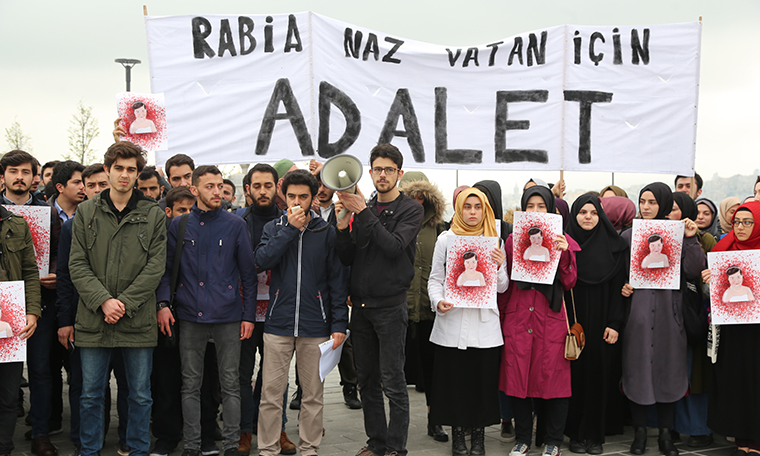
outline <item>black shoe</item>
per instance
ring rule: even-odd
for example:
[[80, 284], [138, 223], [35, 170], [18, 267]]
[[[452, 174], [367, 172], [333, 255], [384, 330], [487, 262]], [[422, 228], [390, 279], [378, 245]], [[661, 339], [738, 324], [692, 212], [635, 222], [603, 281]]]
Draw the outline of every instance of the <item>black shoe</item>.
[[481, 456], [485, 455], [484, 438], [484, 428], [473, 428], [471, 434], [471, 447], [470, 456]]
[[586, 447], [586, 451], [588, 454], [595, 455], [599, 455], [603, 454], [603, 448], [602, 444], [598, 442], [588, 441]]
[[61, 422], [54, 422], [50, 421], [49, 424], [49, 429], [48, 434], [49, 436], [61, 434], [63, 431]]
[[232, 448], [229, 448], [224, 450], [223, 456], [238, 456], [238, 452], [236, 447]]
[[713, 442], [713, 437], [712, 433], [705, 435], [700, 435], [690, 436], [687, 442], [687, 446], [691, 448], [700, 448], [708, 446]]
[[442, 442], [448, 442], [448, 435], [442, 427], [441, 425], [435, 425], [431, 423], [428, 414], [428, 419], [427, 430], [428, 436], [434, 437], [434, 440]]
[[465, 441], [465, 437], [464, 428], [454, 426], [456, 427], [452, 427], [452, 456], [467, 456], [468, 452]]
[[586, 446], [583, 442], [575, 440], [571, 440], [569, 445], [569, 449], [572, 453], [581, 454], [585, 454], [587, 450], [586, 451]]
[[647, 431], [646, 427], [636, 427], [633, 441], [630, 448], [630, 453], [637, 455], [642, 455], [646, 450], [647, 435]]
[[670, 431], [671, 438], [673, 442], [681, 442], [680, 434], [676, 431], [672, 429]]
[[343, 388], [344, 402], [346, 406], [350, 409], [357, 410], [362, 408], [362, 404], [358, 397], [357, 389], [355, 385], [345, 385]]
[[301, 390], [300, 386], [299, 386], [296, 391], [293, 395], [292, 399], [288, 407], [292, 410], [300, 410], [302, 394], [302, 390]]
[[658, 442], [660, 453], [666, 456], [678, 456], [679, 452], [674, 443], [672, 438], [671, 431], [673, 430], [666, 428], [660, 428]]
[[201, 456], [201, 451], [198, 450], [186, 449], [182, 452], [181, 456]]

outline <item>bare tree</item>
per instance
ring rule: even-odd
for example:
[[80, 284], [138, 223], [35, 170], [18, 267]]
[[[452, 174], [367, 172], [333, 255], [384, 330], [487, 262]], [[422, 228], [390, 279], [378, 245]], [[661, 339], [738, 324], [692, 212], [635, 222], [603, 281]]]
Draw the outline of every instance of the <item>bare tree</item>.
[[10, 127], [5, 129], [5, 138], [9, 150], [23, 150], [28, 152], [32, 152], [31, 138], [24, 133], [18, 121], [14, 119], [14, 121]]
[[76, 113], [72, 116], [71, 125], [68, 130], [69, 134], [69, 153], [64, 154], [64, 158], [77, 161], [84, 164], [95, 162], [94, 150], [90, 148], [91, 141], [99, 135], [98, 119], [92, 113], [92, 107], [84, 106], [80, 99]]

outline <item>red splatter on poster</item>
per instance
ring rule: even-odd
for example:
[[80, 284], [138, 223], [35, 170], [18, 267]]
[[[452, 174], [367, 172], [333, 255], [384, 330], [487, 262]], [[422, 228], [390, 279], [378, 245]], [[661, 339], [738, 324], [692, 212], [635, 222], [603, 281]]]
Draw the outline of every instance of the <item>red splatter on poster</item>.
[[684, 233], [684, 221], [634, 219], [633, 224], [631, 246], [630, 278], [629, 283], [635, 289], [667, 289], [676, 290], [680, 289], [681, 256]]
[[543, 284], [551, 284], [554, 280], [562, 251], [557, 250], [554, 240], [557, 235], [562, 234], [562, 219], [560, 215], [540, 212], [526, 212], [520, 211], [514, 213], [514, 229], [512, 234], [513, 246], [513, 259], [510, 280]]
[[711, 311], [711, 321], [714, 325], [760, 323], [760, 250], [708, 252], [708, 264], [711, 272], [710, 285]]
[[24, 287], [24, 281], [11, 281], [7, 282], [0, 282], [0, 363], [17, 362], [26, 360], [26, 339], [21, 339], [18, 335], [26, 325], [26, 313]]
[[5, 208], [11, 212], [24, 218], [30, 229], [33, 241], [37, 265], [40, 273], [40, 277], [44, 277], [49, 274], [50, 242], [50, 228], [51, 208], [43, 206], [4, 205]]
[[492, 250], [499, 247], [499, 239], [495, 237], [467, 236], [451, 236], [448, 244], [446, 262], [445, 299], [450, 302], [456, 307], [497, 309], [496, 297], [497, 293], [497, 266], [490, 256]]
[[129, 92], [117, 93], [117, 111], [121, 120], [120, 125], [128, 134], [121, 136], [121, 140], [129, 141], [140, 146], [147, 151], [168, 150], [168, 135], [165, 104], [163, 93], [155, 94], [149, 94]]

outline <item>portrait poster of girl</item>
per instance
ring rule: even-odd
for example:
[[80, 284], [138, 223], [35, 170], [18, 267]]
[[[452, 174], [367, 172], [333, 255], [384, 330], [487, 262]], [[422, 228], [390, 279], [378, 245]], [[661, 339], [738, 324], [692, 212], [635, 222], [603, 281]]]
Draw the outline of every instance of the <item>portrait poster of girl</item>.
[[514, 228], [513, 235], [514, 254], [510, 279], [525, 282], [544, 284], [552, 284], [555, 277], [559, 262], [561, 252], [555, 248], [555, 242], [557, 235], [562, 234], [562, 219], [560, 215], [541, 212], [524, 212], [520, 211], [514, 213]]
[[17, 362], [26, 360], [26, 340], [18, 337], [19, 332], [26, 326], [26, 313], [24, 289], [24, 281], [9, 281], [7, 282], [0, 282], [0, 363]]
[[497, 309], [496, 294], [496, 278], [497, 270], [496, 263], [490, 260], [490, 252], [499, 247], [499, 238], [491, 237], [457, 236], [452, 238], [447, 248], [445, 290], [446, 300], [453, 303], [455, 307], [488, 308]]
[[684, 225], [682, 221], [662, 220], [635, 219], [633, 223], [631, 243], [630, 283], [634, 288], [651, 289], [669, 289], [676, 290], [681, 287], [680, 279], [681, 275], [681, 255], [684, 233]]
[[165, 103], [163, 93], [155, 94], [150, 94], [130, 92], [122, 92], [117, 95], [117, 108], [119, 119], [119, 125], [128, 133], [122, 136], [122, 140], [133, 142], [148, 151], [164, 150], [168, 149], [168, 139]]
[[41, 279], [49, 274], [50, 236], [50, 207], [41, 206], [19, 205], [3, 205], [7, 210], [24, 218], [29, 226], [33, 241], [36, 260]]
[[730, 324], [760, 323], [760, 303], [758, 299], [760, 295], [760, 250], [736, 250], [738, 251], [708, 252], [708, 264], [710, 271], [710, 290], [712, 323], [717, 325]]

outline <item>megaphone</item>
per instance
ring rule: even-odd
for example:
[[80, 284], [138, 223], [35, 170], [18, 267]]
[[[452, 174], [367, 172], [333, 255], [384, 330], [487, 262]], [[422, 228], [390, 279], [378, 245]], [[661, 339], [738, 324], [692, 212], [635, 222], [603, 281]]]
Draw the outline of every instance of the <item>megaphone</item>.
[[[346, 154], [342, 154], [330, 158], [323, 166], [320, 173], [320, 177], [325, 186], [336, 191], [347, 191], [352, 193], [356, 193], [356, 186], [360, 179], [363, 173], [363, 165], [359, 159], [351, 155]], [[337, 217], [341, 219], [348, 213], [348, 209], [343, 209]]]

